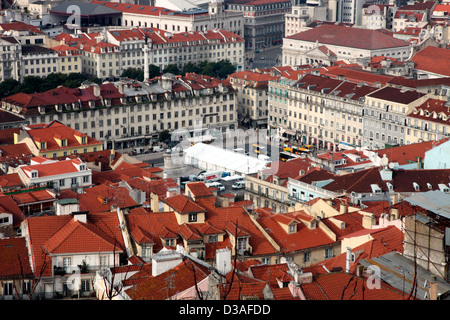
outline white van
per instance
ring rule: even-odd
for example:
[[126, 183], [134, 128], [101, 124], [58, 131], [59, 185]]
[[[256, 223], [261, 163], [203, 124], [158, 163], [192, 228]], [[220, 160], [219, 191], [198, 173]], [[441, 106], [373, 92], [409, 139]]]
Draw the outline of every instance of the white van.
[[220, 191], [224, 191], [225, 190], [225, 186], [222, 184], [218, 182], [209, 182], [211, 183], [206, 183], [204, 184], [208, 187], [212, 187], [216, 188]]
[[238, 181], [236, 182], [232, 185], [233, 190], [234, 189], [240, 189], [245, 188], [245, 181]]

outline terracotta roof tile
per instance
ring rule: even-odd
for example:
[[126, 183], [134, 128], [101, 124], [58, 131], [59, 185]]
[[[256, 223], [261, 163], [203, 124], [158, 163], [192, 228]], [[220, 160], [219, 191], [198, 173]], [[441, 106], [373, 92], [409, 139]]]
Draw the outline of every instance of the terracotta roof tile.
[[0, 239], [0, 254], [1, 258], [0, 269], [0, 279], [20, 279], [23, 277], [28, 278], [33, 275], [29, 262], [28, 251], [26, 244], [26, 239], [22, 237], [14, 237], [10, 238], [4, 238]]
[[403, 300], [403, 295], [399, 291], [388, 285], [382, 282], [380, 289], [374, 290], [369, 289], [366, 279], [360, 278], [350, 274], [342, 272], [338, 272], [336, 273], [331, 273], [315, 276], [313, 282], [308, 284], [302, 284], [301, 288], [308, 300], [390, 300]]
[[344, 26], [323, 24], [322, 25], [288, 37], [286, 38], [291, 39], [314, 42], [318, 41], [318, 43], [326, 45], [337, 45], [345, 47], [373, 50], [397, 47], [409, 47], [408, 43], [404, 41], [385, 34], [379, 31], [359, 28], [352, 28]]
[[410, 60], [414, 61], [416, 69], [430, 72], [445, 76], [450, 76], [450, 49], [429, 46], [417, 52]]

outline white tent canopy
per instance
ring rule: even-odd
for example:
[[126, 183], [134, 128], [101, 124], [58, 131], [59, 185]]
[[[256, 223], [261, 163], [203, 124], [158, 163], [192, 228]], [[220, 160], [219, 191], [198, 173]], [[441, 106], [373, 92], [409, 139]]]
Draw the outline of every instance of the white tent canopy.
[[184, 150], [184, 163], [187, 165], [191, 165], [207, 171], [226, 171], [231, 173], [232, 175], [237, 174], [251, 174], [256, 173], [260, 170], [266, 168], [268, 162], [264, 160], [238, 153], [209, 144], [198, 143]]

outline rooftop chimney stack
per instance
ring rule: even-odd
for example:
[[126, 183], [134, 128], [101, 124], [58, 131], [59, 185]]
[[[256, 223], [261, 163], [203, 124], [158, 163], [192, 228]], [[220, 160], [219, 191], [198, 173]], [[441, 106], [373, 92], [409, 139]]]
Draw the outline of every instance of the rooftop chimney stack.
[[351, 248], [349, 247], [347, 247], [346, 256], [346, 273], [350, 273], [351, 259]]
[[438, 283], [437, 278], [436, 276], [432, 276], [431, 280], [430, 281], [430, 285], [429, 292], [430, 300], [437, 300], [438, 291], [437, 288]]
[[79, 221], [83, 223], [86, 223], [87, 221], [87, 213], [90, 211], [75, 211], [77, 212], [72, 212], [72, 214], [74, 221]]

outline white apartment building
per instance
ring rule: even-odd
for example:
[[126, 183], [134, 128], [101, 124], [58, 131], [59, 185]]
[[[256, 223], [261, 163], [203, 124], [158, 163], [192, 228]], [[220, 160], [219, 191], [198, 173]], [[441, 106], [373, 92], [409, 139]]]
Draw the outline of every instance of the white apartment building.
[[323, 21], [327, 21], [327, 7], [321, 4], [312, 6], [313, 5], [302, 4], [297, 6], [293, 6], [290, 13], [285, 13], [285, 37], [304, 31], [306, 26], [311, 22], [315, 20]]
[[122, 26], [129, 27], [156, 28], [175, 33], [177, 32], [204, 31], [214, 29], [223, 29], [237, 34], [243, 36], [244, 24], [242, 13], [224, 10], [222, 2], [214, 0], [210, 2], [208, 9], [194, 9], [183, 11], [176, 11], [161, 7], [147, 6], [143, 5], [114, 2], [108, 2], [95, 0], [90, 3], [103, 5], [106, 7], [122, 12]]
[[389, 145], [402, 145], [406, 143], [407, 127], [407, 116], [412, 112], [413, 108], [420, 105], [429, 98], [429, 94], [421, 93], [415, 90], [411, 90], [391, 87], [385, 87], [367, 95], [365, 100], [364, 111], [364, 134], [363, 145], [369, 147], [369, 149], [382, 149]]
[[191, 74], [184, 76], [175, 76], [167, 74], [147, 82], [140, 82], [126, 79], [102, 84], [86, 83], [79, 88], [72, 89], [61, 87], [47, 92], [31, 94], [16, 94], [2, 100], [2, 108], [16, 114], [20, 114], [32, 124], [47, 123], [57, 120], [74, 129], [104, 143], [106, 149], [122, 149], [137, 146], [146, 146], [158, 138], [159, 133], [164, 130], [184, 129], [193, 134], [194, 130], [220, 129], [224, 131], [228, 128], [237, 128], [236, 97], [235, 91], [227, 82], [206, 76]]
[[334, 150], [341, 144], [357, 146], [361, 146], [363, 139], [363, 112], [365, 96], [369, 93], [378, 90], [378, 88], [312, 74], [308, 74], [297, 80], [290, 80], [283, 78], [269, 82], [269, 125], [280, 133], [285, 133], [300, 144], [314, 144], [318, 148], [323, 148]]
[[[204, 31], [195, 31], [175, 33], [156, 29], [146, 28], [132, 28], [132, 29], [108, 31], [106, 37], [109, 42], [120, 47], [121, 57], [120, 68], [121, 72], [126, 69], [131, 67], [144, 68], [146, 64], [152, 64], [157, 66], [162, 70], [170, 64], [175, 64], [180, 70], [188, 62], [196, 64], [203, 61], [214, 62], [227, 59], [239, 70], [243, 68], [244, 64], [244, 40], [238, 35], [222, 29], [216, 29]], [[145, 56], [143, 48], [148, 47], [148, 57]]]
[[22, 55], [21, 45], [19, 41], [15, 38], [11, 36], [0, 36], [0, 82], [10, 78], [17, 80], [19, 80], [21, 75]]
[[288, 37], [284, 38], [282, 49], [282, 61], [283, 65], [296, 65], [318, 63], [316, 64], [332, 65], [334, 61], [341, 60], [352, 62], [356, 62], [360, 59], [377, 56], [381, 56], [394, 57], [403, 60], [407, 59], [410, 55], [411, 47], [407, 42], [393, 37], [380, 30], [374, 30], [336, 25], [323, 24], [316, 27]]
[[92, 185], [92, 171], [79, 159], [69, 159], [60, 161], [48, 159], [44, 157], [36, 157], [31, 159], [30, 165], [21, 165], [15, 169], [22, 181], [27, 186], [45, 186], [61, 190], [68, 189], [77, 190], [82, 190], [82, 188]]
[[21, 49], [22, 51], [22, 56], [23, 68], [21, 76], [21, 80], [22, 79], [27, 76], [32, 76], [45, 77], [52, 73], [55, 73], [59, 71], [59, 59], [58, 52], [49, 48], [37, 45], [23, 45]]

